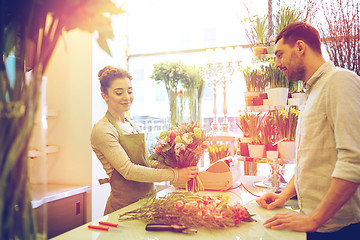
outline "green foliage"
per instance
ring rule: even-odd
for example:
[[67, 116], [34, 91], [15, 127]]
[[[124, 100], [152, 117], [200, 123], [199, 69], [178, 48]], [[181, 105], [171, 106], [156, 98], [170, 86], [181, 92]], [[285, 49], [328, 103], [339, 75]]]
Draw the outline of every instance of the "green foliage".
[[[195, 66], [188, 66], [179, 61], [165, 61], [154, 64], [154, 69], [151, 77], [157, 84], [164, 83], [169, 97], [171, 117], [171, 124], [174, 125], [181, 123], [183, 120], [182, 116], [185, 103], [188, 103], [189, 107], [191, 121], [199, 120], [200, 105], [203, 89], [205, 85], [205, 81], [203, 80]], [[183, 88], [184, 90], [177, 91], [179, 88]]]
[[278, 34], [280, 31], [288, 25], [297, 21], [300, 21], [300, 17], [301, 15], [296, 9], [292, 9], [292, 11], [288, 6], [286, 7], [282, 7], [280, 13], [277, 23], [276, 33]]
[[266, 33], [268, 25], [267, 22], [267, 17], [266, 15], [261, 18], [260, 19], [259, 15], [254, 15], [254, 16], [250, 18], [246, 18], [245, 21], [249, 20], [251, 24], [251, 26], [254, 30], [256, 35], [257, 41], [257, 43], [265, 44]]
[[269, 61], [269, 65], [264, 68], [266, 68], [265, 73], [268, 84], [269, 82], [270, 88], [283, 87], [287, 87], [289, 86], [289, 82], [285, 76], [282, 72], [282, 71], [275, 67], [274, 63], [273, 61]]
[[244, 78], [246, 83], [246, 87], [248, 92], [254, 92], [256, 91], [263, 92], [267, 83], [267, 79], [265, 77], [264, 72], [265, 70], [263, 66], [261, 66], [260, 69], [259, 69], [248, 67], [242, 70]]

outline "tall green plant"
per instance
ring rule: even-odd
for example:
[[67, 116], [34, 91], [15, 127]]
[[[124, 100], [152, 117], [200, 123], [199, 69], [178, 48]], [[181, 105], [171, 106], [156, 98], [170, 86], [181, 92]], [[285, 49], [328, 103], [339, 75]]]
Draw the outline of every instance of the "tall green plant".
[[[112, 0], [83, 0], [79, 1], [67, 0], [51, 0], [47, 1], [31, 0], [2, 0], [0, 10], [0, 47], [2, 55], [0, 63], [0, 190], [0, 239], [37, 239], [37, 226], [31, 202], [28, 169], [28, 148], [38, 102], [42, 76], [46, 69], [58, 40], [63, 33], [77, 28], [89, 32], [98, 31], [97, 40], [101, 48], [110, 54], [106, 40], [113, 38], [113, 34], [110, 17], [114, 14], [122, 13], [123, 9], [116, 7]], [[31, 74], [32, 78], [25, 78], [25, 69], [32, 70]], [[12, 58], [16, 60], [14, 64], [10, 64]]]
[[180, 122], [177, 105], [178, 107], [178, 88], [180, 83], [189, 81], [189, 75], [186, 69], [186, 67], [183, 63], [179, 61], [179, 62], [164, 61], [154, 64], [154, 69], [151, 77], [157, 84], [164, 83], [166, 88], [169, 99], [170, 110], [171, 116], [171, 124], [176, 125]]

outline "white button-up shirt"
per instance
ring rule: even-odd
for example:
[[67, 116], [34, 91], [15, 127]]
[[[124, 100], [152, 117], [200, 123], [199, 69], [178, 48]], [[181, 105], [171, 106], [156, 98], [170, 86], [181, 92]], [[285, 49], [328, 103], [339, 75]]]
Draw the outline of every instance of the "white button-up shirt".
[[[326, 62], [319, 68], [309, 80], [306, 85], [306, 99], [299, 116], [296, 138], [297, 148], [297, 161], [295, 173], [295, 185], [298, 197], [301, 212], [307, 215], [311, 213], [319, 204], [329, 189], [332, 177], [341, 179], [353, 182], [360, 183], [360, 77], [354, 73], [334, 66], [332, 62]], [[328, 221], [316, 231], [323, 232], [332, 232], [350, 224], [360, 222], [360, 189], [359, 187], [350, 200]]]

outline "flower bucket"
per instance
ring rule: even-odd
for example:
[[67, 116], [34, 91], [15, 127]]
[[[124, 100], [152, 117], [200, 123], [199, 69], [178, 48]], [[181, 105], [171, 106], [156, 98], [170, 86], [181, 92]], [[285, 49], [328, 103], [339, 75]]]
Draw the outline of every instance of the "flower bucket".
[[248, 145], [249, 151], [249, 156], [253, 158], [264, 158], [265, 154], [265, 145], [255, 144], [250, 144]]
[[301, 92], [297, 93], [293, 93], [292, 92], [291, 97], [295, 99], [299, 99], [299, 105], [302, 105], [304, 102], [305, 98], [305, 94], [304, 92]]
[[288, 88], [269, 88], [268, 90], [267, 88], [268, 97], [270, 106], [279, 106], [277, 105], [283, 106], [287, 105], [288, 95]]
[[296, 157], [296, 148], [295, 141], [285, 141], [278, 143], [278, 145], [279, 157], [282, 159], [295, 159]]

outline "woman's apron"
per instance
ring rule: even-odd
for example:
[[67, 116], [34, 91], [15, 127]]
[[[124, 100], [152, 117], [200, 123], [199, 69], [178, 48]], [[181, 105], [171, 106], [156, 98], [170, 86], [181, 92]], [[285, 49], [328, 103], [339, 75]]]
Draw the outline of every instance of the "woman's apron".
[[[104, 214], [105, 215], [124, 207], [141, 199], [153, 193], [155, 189], [153, 183], [136, 182], [137, 181], [126, 180], [115, 168], [110, 178], [111, 192], [107, 202]], [[147, 157], [147, 153], [145, 142], [145, 138], [143, 133], [136, 133], [128, 135], [124, 135], [118, 125], [108, 111], [105, 116], [109, 121], [117, 130], [119, 134], [119, 142], [127, 154], [130, 159], [132, 163], [143, 166], [150, 167], [150, 164]]]

